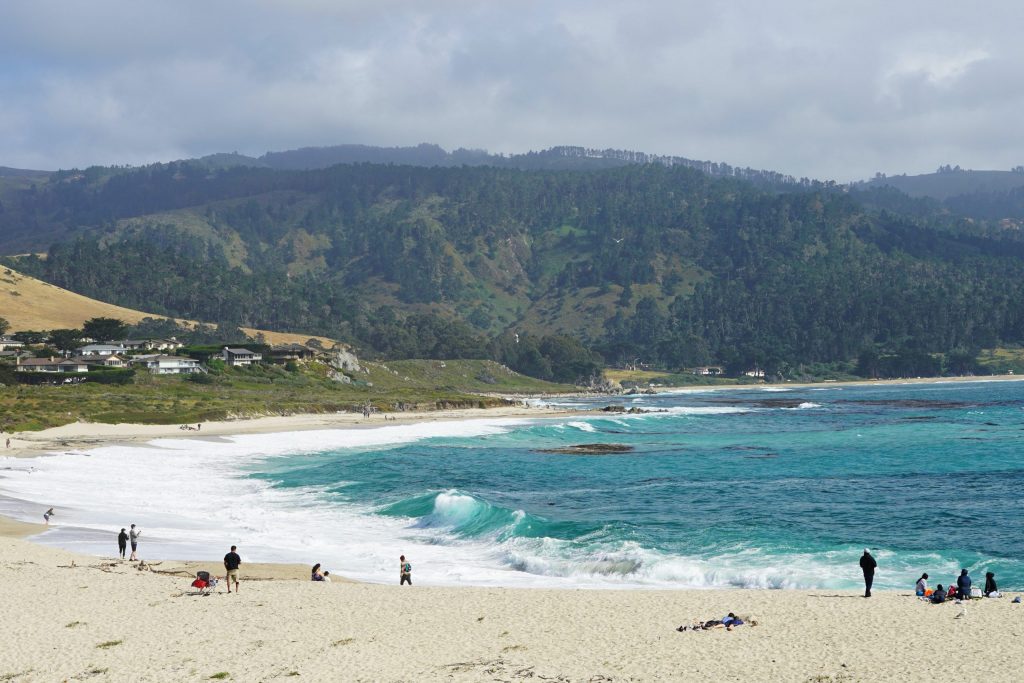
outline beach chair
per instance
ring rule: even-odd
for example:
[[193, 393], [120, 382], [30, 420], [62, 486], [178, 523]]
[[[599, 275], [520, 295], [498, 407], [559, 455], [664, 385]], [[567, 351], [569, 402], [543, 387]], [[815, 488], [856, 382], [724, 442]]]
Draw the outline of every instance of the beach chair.
[[217, 578], [210, 575], [210, 573], [205, 571], [199, 571], [191, 585], [194, 590], [193, 595], [208, 595], [212, 593], [218, 582]]

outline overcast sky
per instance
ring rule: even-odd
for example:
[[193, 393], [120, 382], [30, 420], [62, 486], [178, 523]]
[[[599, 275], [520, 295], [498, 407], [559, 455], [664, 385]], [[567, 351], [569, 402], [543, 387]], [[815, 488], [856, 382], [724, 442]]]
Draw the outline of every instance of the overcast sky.
[[471, 147], [517, 153], [562, 144], [635, 149], [845, 181], [872, 175], [929, 172], [941, 164], [1000, 170], [1024, 163], [1024, 39], [1024, 2], [956, 1], [638, 0], [622, 1], [305, 0], [73, 2], [37, 0], [4, 0], [0, 6], [0, 165], [47, 169], [98, 164], [139, 164], [234, 150], [251, 155], [303, 146], [360, 143], [389, 146], [434, 142], [446, 148]]

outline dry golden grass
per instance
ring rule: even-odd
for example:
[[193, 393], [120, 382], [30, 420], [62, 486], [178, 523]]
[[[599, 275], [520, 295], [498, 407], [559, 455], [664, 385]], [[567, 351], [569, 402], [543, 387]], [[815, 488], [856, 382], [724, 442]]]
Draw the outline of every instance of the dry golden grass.
[[[12, 331], [23, 330], [42, 330], [64, 328], [79, 328], [88, 318], [105, 317], [120, 319], [128, 323], [135, 323], [147, 317], [162, 318], [167, 317], [113, 305], [83, 296], [4, 267], [0, 269], [0, 316], [9, 321]], [[317, 339], [328, 348], [334, 344], [333, 340], [312, 335], [242, 328], [246, 333], [254, 336], [260, 332], [269, 343], [304, 343], [311, 338]], [[191, 326], [197, 321], [177, 319], [180, 323]]]

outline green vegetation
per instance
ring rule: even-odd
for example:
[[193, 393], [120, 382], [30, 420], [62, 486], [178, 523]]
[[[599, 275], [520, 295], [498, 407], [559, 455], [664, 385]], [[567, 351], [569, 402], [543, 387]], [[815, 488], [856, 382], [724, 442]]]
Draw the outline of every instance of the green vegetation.
[[208, 677], [211, 679], [220, 680], [229, 678], [230, 676], [229, 672], [223, 671], [225, 672], [218, 672], [213, 674]]
[[[530, 376], [561, 382], [585, 382], [606, 364], [642, 363], [672, 373], [691, 366], [721, 364], [732, 377], [756, 368], [770, 378], [896, 376], [983, 370], [992, 366], [963, 359], [979, 349], [1024, 344], [1024, 239], [975, 202], [959, 216], [936, 202], [912, 199], [889, 188], [844, 189], [827, 183], [787, 183], [754, 174], [758, 184], [705, 174], [684, 166], [633, 165], [630, 154], [607, 153], [600, 171], [534, 170], [488, 167], [431, 168], [361, 164], [302, 171], [184, 162], [133, 169], [90, 169], [57, 173], [36, 190], [18, 190], [0, 221], [1, 246], [52, 244], [46, 258], [19, 257], [17, 268], [75, 291], [169, 316], [215, 321], [222, 330], [240, 326], [321, 334], [352, 344], [362, 356], [389, 362], [403, 358], [492, 359]], [[997, 207], [1024, 221], [1024, 204], [1010, 197]], [[415, 148], [416, 159], [437, 150]]]
[[292, 373], [280, 366], [262, 365], [249, 368], [231, 368], [207, 375], [209, 383], [190, 381], [186, 376], [161, 376], [139, 371], [130, 384], [115, 387], [87, 382], [79, 385], [51, 386], [20, 385], [0, 387], [0, 426], [7, 431], [39, 430], [76, 421], [115, 423], [180, 424], [242, 417], [307, 413], [359, 412], [368, 404], [381, 411], [418, 410], [448, 407], [486, 407], [506, 404], [504, 400], [482, 392], [545, 393], [571, 390], [572, 386], [553, 384], [520, 375], [492, 361], [406, 361], [364, 364], [364, 372], [353, 373], [347, 383], [329, 378], [337, 372], [319, 362], [298, 363], [300, 370]]
[[96, 645], [96, 649], [108, 649], [119, 645], [123, 643], [123, 640], [113, 640], [111, 641], [106, 641], [102, 643]]

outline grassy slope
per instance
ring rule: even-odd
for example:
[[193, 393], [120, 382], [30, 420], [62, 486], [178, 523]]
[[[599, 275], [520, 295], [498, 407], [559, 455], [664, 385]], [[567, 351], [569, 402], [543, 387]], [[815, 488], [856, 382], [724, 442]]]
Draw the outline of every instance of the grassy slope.
[[169, 424], [255, 416], [358, 411], [367, 402], [384, 411], [395, 410], [400, 404], [409, 410], [443, 407], [482, 407], [505, 404], [504, 399], [473, 392], [546, 393], [570, 391], [573, 387], [548, 383], [519, 375], [492, 361], [402, 361], [379, 364], [370, 363], [347, 384], [326, 379], [327, 367], [314, 362], [303, 365], [298, 372], [289, 372], [278, 366], [229, 370], [213, 379], [213, 384], [198, 384], [176, 376], [155, 376], [139, 371], [133, 384], [122, 386], [86, 384], [74, 386], [22, 386], [0, 387], [0, 427], [8, 431], [37, 430], [81, 420], [90, 422]]
[[[80, 327], [86, 320], [95, 317], [107, 317], [119, 319], [129, 323], [135, 323], [146, 317], [159, 318], [165, 317], [102, 302], [74, 293], [4, 267], [0, 272], [0, 316], [10, 323], [12, 331], [23, 330], [39, 330]], [[246, 333], [254, 336], [261, 332], [269, 343], [303, 343], [314, 337], [329, 348], [335, 343], [331, 340], [306, 334], [289, 333], [242, 328]], [[194, 325], [195, 321], [179, 320], [183, 324]]]

